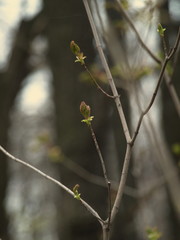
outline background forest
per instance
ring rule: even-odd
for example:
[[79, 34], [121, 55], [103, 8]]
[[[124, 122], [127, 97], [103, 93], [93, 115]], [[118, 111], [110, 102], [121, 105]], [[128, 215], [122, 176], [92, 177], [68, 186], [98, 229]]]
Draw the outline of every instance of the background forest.
[[[75, 58], [70, 49], [70, 43], [73, 39], [80, 47], [86, 57], [86, 64], [100, 86], [111, 96], [111, 91], [100, 59], [83, 2], [79, 0], [50, 0], [24, 0], [11, 2], [0, 0], [0, 36], [3, 40], [1, 47], [0, 62], [0, 144], [13, 155], [30, 163], [61, 182], [71, 189], [78, 183], [81, 195], [99, 214], [104, 220], [107, 216], [107, 192], [98, 155], [88, 128], [81, 122], [82, 118], [79, 109], [81, 101], [85, 101], [91, 108], [93, 118], [93, 128], [103, 155], [111, 185], [111, 201], [115, 200], [126, 148], [126, 141], [113, 99], [109, 98], [99, 90], [81, 64], [75, 63]], [[119, 211], [111, 230], [111, 240], [143, 240], [148, 239], [146, 228], [157, 228], [162, 234], [162, 240], [180, 240], [180, 130], [179, 125], [180, 107], [178, 98], [180, 86], [180, 53], [178, 48], [176, 54], [167, 67], [170, 79], [163, 82], [151, 110], [145, 117], [134, 145], [130, 166], [122, 200]], [[180, 23], [180, 0], [149, 0], [145, 1], [89, 0], [90, 7], [97, 27], [102, 47], [108, 60], [131, 132], [135, 130], [139, 117], [153, 93], [160, 70], [159, 64], [143, 47], [141, 39], [158, 58], [163, 59], [163, 40], [156, 31], [159, 22], [165, 29], [165, 42], [168, 49], [173, 47]], [[0, 239], [5, 240], [61, 240], [97, 240], [102, 239], [100, 224], [80, 203], [58, 187], [27, 168], [9, 159], [0, 150]], [[19, 5], [15, 23], [9, 23], [13, 20], [13, 13]], [[132, 24], [137, 28], [139, 39], [132, 29]]]

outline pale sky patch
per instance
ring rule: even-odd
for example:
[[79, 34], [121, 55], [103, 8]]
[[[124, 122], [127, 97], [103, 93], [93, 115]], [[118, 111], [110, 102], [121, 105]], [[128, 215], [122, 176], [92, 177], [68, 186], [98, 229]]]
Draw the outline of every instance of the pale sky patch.
[[41, 70], [37, 71], [29, 76], [26, 80], [27, 81], [25, 86], [18, 98], [19, 106], [20, 110], [29, 114], [33, 114], [38, 112], [46, 103], [50, 97], [51, 91], [49, 84], [49, 80], [51, 77], [51, 73], [47, 70], [49, 69], [39, 69]]

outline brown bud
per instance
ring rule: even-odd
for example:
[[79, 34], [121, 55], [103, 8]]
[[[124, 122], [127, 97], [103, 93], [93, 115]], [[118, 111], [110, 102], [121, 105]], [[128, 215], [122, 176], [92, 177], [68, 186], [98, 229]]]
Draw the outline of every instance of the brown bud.
[[73, 187], [73, 192], [76, 193], [77, 193], [80, 186], [81, 185], [77, 184]]
[[91, 111], [90, 106], [86, 105], [86, 104], [83, 100], [80, 105], [80, 111], [81, 113], [84, 117], [86, 119], [90, 117], [90, 113]]
[[80, 53], [80, 49], [78, 45], [73, 41], [71, 41], [70, 46], [70, 48], [73, 54], [75, 54], [77, 57]]

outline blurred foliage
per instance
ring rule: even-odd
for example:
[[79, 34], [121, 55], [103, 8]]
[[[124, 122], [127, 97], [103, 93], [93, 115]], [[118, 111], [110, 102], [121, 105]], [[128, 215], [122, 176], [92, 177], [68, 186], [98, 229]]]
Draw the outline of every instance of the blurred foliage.
[[146, 231], [148, 239], [149, 240], [157, 240], [161, 238], [162, 234], [163, 233], [159, 232], [159, 230], [155, 227], [153, 228], [147, 228]]
[[176, 143], [172, 145], [172, 152], [176, 155], [180, 157], [180, 143]]

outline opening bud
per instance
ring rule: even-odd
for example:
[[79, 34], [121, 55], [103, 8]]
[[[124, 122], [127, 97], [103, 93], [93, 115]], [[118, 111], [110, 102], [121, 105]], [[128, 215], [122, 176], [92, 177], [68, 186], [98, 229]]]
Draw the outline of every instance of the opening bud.
[[158, 26], [157, 31], [161, 37], [164, 37], [164, 33], [166, 30], [166, 28], [163, 28], [161, 24], [159, 22]]

